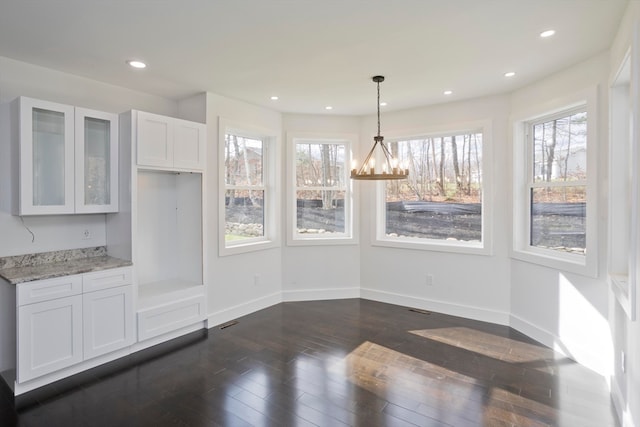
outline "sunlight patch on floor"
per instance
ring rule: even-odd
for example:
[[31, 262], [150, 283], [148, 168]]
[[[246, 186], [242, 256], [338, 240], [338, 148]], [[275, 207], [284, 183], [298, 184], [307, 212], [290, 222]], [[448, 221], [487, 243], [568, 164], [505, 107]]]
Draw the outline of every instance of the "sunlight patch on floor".
[[[449, 406], [456, 399], [462, 402], [469, 398], [469, 394], [478, 392], [475, 379], [447, 369], [441, 366], [430, 363], [374, 343], [367, 341], [356, 348], [340, 362], [331, 366], [331, 371], [338, 371], [354, 384], [387, 399], [391, 396], [405, 397], [416, 402], [435, 404], [446, 401]], [[454, 385], [450, 382], [452, 378], [458, 380]]]
[[412, 334], [474, 352], [489, 357], [511, 363], [519, 363], [530, 362], [548, 359], [552, 360], [556, 357], [554, 351], [545, 347], [527, 343], [505, 337], [501, 337], [488, 333], [464, 327], [449, 327], [447, 328], [427, 329], [408, 331]]

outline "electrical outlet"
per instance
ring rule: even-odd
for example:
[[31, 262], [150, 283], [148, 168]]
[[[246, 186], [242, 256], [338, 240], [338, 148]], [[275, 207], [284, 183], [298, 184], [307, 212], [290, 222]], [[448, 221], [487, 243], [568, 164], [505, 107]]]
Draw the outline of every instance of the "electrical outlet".
[[426, 274], [426, 285], [429, 286], [433, 286], [433, 275], [431, 274]]
[[89, 229], [85, 229], [83, 232], [83, 240], [88, 240], [92, 238], [92, 237], [91, 233]]

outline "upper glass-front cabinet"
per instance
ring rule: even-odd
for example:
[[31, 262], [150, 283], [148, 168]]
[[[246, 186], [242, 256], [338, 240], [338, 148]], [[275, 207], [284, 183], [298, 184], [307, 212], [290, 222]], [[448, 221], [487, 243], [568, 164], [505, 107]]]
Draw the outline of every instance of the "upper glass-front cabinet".
[[79, 108], [75, 109], [75, 174], [76, 178], [75, 205], [75, 212], [80, 213], [107, 212], [116, 212], [118, 208], [118, 187], [117, 183], [118, 175], [117, 161], [118, 157], [118, 115]]
[[74, 212], [74, 126], [74, 107], [70, 106], [27, 98], [19, 98], [19, 120], [20, 124], [19, 147], [20, 158], [19, 195], [19, 215], [61, 214]]
[[118, 208], [117, 202], [118, 152], [117, 115], [34, 99], [23, 97], [17, 99], [19, 127], [18, 149], [20, 161], [18, 198], [16, 215], [35, 215], [115, 212]]

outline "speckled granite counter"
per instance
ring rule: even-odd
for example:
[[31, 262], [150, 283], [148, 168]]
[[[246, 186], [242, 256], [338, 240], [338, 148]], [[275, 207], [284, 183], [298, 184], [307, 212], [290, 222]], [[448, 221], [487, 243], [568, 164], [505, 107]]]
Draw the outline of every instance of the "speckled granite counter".
[[64, 276], [133, 265], [130, 261], [115, 258], [107, 255], [106, 248], [102, 247], [57, 251], [0, 258], [0, 277], [13, 284]]

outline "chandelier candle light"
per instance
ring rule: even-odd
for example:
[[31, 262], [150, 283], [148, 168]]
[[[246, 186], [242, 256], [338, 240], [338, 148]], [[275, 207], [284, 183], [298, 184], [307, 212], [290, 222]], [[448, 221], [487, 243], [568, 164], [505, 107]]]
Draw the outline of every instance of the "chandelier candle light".
[[[351, 172], [351, 179], [360, 180], [392, 180], [407, 179], [409, 172], [408, 168], [400, 166], [398, 161], [392, 154], [383, 141], [383, 136], [380, 135], [380, 83], [384, 81], [384, 76], [375, 76], [371, 79], [377, 84], [377, 136], [374, 137], [374, 145], [366, 157], [359, 169], [356, 169], [356, 163], [354, 159]], [[379, 158], [383, 159], [382, 169], [382, 173], [376, 173], [375, 165], [377, 149], [383, 153]]]

